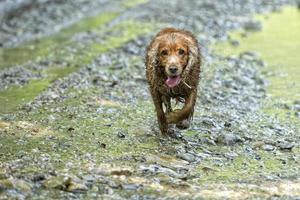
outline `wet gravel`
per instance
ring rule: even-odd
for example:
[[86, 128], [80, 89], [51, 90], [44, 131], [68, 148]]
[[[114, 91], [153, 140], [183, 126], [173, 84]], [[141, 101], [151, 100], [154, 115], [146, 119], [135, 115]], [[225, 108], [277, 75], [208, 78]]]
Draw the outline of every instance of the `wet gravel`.
[[111, 2], [108, 5], [108, 0], [98, 0], [94, 1], [84, 0], [78, 0], [74, 1], [70, 0], [65, 1], [41, 0], [5, 0], [0, 2], [1, 19], [0, 30], [1, 37], [0, 38], [0, 44], [4, 47], [10, 47], [15, 46], [21, 43], [57, 32], [63, 28], [76, 22], [85, 17], [92, 16], [102, 11], [109, 11], [109, 6], [113, 6], [118, 11], [116, 8], [117, 1]]
[[[30, 191], [39, 191], [42, 197], [47, 197], [48, 192], [40, 192], [40, 188], [52, 189], [58, 193], [51, 193], [50, 198], [62, 197], [69, 198], [89, 198], [138, 199], [157, 199], [160, 195], [138, 193], [142, 191], [168, 185], [172, 189], [169, 198], [186, 198], [185, 194], [175, 193], [178, 188], [196, 195], [199, 190], [196, 186], [202, 175], [193, 170], [200, 166], [204, 173], [219, 171], [204, 164], [209, 160], [217, 166], [224, 166], [241, 155], [254, 160], [260, 160], [257, 149], [280, 155], [291, 150], [298, 145], [299, 137], [296, 133], [297, 129], [259, 112], [263, 100], [266, 96], [266, 80], [262, 73], [265, 64], [254, 52], [248, 52], [235, 56], [225, 57], [215, 54], [208, 45], [221, 40], [229, 40], [228, 31], [241, 27], [248, 31], [258, 31], [263, 27], [250, 16], [254, 13], [277, 11], [282, 5], [294, 3], [291, 1], [247, 1], [239, 2], [224, 0], [216, 2], [202, 0], [185, 2], [183, 7], [180, 1], [164, 2], [153, 1], [124, 13], [118, 20], [132, 18], [139, 21], [149, 21], [193, 30], [200, 42], [204, 58], [201, 81], [199, 88], [200, 93], [193, 124], [189, 131], [194, 134], [190, 135], [183, 133], [178, 139], [160, 138], [160, 143], [163, 148], [162, 152], [155, 153], [169, 154], [162, 158], [157, 155], [141, 155], [109, 159], [113, 160], [118, 159], [136, 163], [132, 166], [118, 166], [107, 164], [97, 164], [93, 162], [95, 155], [91, 152], [77, 152], [75, 161], [67, 163], [63, 170], [56, 170], [53, 163], [63, 161], [60, 157], [52, 157], [46, 153], [39, 156], [39, 149], [34, 149], [30, 152], [18, 152], [19, 159], [0, 165], [0, 199], [11, 197], [21, 198], [30, 197]], [[59, 114], [65, 112], [71, 120], [82, 118], [95, 118], [98, 114], [112, 120], [104, 125], [114, 128], [113, 120], [118, 120], [124, 114], [114, 105], [119, 104], [125, 107], [139, 105], [139, 102], [149, 102], [150, 98], [145, 77], [143, 60], [145, 48], [154, 32], [129, 42], [119, 48], [99, 55], [93, 62], [81, 67], [80, 70], [56, 81], [36, 98], [22, 107], [21, 114], [28, 116], [35, 114], [42, 108], [51, 112], [47, 119], [39, 119], [42, 124], [56, 124], [61, 119]], [[84, 1], [77, 1], [72, 3], [50, 2], [46, 1], [37, 7], [5, 21], [0, 27], [7, 27], [4, 46], [13, 46], [18, 43], [44, 34], [54, 24], [64, 24], [64, 21], [73, 16], [72, 9], [81, 5], [87, 6], [73, 11], [80, 18], [80, 13], [95, 5]], [[0, 71], [1, 82], [0, 88], [5, 89], [13, 84], [24, 85], [30, 80], [44, 77], [31, 68], [15, 67]], [[58, 106], [60, 102], [80, 98], [84, 90], [101, 89], [101, 94], [95, 94], [80, 105], [69, 108]], [[46, 169], [46, 173], [29, 175], [19, 172], [29, 161], [42, 169]], [[67, 149], [73, 142], [59, 143], [56, 136], [50, 137], [46, 140], [53, 145], [53, 149]], [[131, 140], [133, 136], [125, 130], [117, 129], [114, 136], [117, 141]], [[143, 125], [148, 131], [157, 126], [153, 116], [148, 116]], [[42, 21], [36, 21], [36, 16], [45, 8], [46, 12], [41, 20], [46, 19], [50, 21], [46, 26], [41, 26]], [[84, 33], [85, 41], [92, 42], [97, 39], [92, 31]], [[77, 134], [76, 125], [72, 127], [55, 127], [67, 131], [71, 134]], [[18, 124], [20, 130], [32, 130], [31, 124]], [[299, 104], [297, 100], [290, 109], [299, 114]], [[229, 147], [227, 151], [213, 151], [210, 147]], [[98, 141], [100, 149], [108, 149], [110, 144]], [[60, 12], [67, 10], [65, 19], [57, 20]], [[83, 167], [76, 163], [76, 159], [88, 160]], [[59, 4], [62, 10], [54, 12], [54, 16], [48, 14]], [[19, 28], [25, 28], [21, 38], [15, 31]], [[29, 141], [25, 138], [21, 138], [17, 143], [21, 145]], [[113, 108], [105, 109], [98, 105], [111, 104]], [[95, 104], [93, 97], [106, 100]], [[150, 132], [143, 137], [160, 137]], [[24, 20], [33, 22], [32, 25], [21, 25]], [[273, 180], [280, 179], [281, 175], [265, 178]], [[299, 160], [299, 155], [289, 155], [292, 159]], [[98, 6], [107, 1], [96, 1]], [[80, 169], [79, 172], [72, 173], [72, 169]], [[15, 193], [1, 191], [15, 191]], [[43, 69], [48, 67], [42, 64]], [[80, 41], [80, 37], [74, 39]], [[136, 112], [143, 112], [137, 109]]]
[[41, 72], [35, 71], [36, 72], [27, 69], [23, 67], [17, 66], [19, 67], [8, 68], [10, 69], [6, 70], [0, 72], [0, 80], [1, 78], [0, 86], [0, 90], [4, 90], [14, 85], [17, 86], [22, 86], [28, 83], [30, 80], [37, 79], [45, 78], [45, 74], [44, 76]]

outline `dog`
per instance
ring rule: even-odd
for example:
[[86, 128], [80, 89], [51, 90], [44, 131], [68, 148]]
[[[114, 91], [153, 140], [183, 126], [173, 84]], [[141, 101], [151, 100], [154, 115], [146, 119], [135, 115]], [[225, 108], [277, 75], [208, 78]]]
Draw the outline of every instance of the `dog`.
[[[169, 125], [174, 124], [179, 128], [188, 128], [192, 119], [197, 96], [197, 88], [199, 80], [201, 61], [201, 54], [197, 39], [193, 35], [191, 32], [184, 30], [172, 28], [164, 28], [154, 37], [147, 48], [145, 61], [146, 69], [146, 75], [149, 86], [152, 99], [154, 103], [160, 130], [163, 135], [166, 135], [170, 133], [168, 130]], [[183, 109], [172, 110], [171, 103], [171, 98], [184, 103]], [[166, 107], [164, 111], [163, 105]]]

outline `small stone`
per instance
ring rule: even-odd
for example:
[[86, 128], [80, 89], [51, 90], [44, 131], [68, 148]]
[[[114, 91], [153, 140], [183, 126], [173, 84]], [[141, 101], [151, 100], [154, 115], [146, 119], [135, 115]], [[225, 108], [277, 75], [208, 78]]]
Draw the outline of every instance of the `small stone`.
[[66, 191], [76, 193], [80, 193], [88, 190], [88, 188], [85, 184], [79, 183], [72, 181], [71, 181], [68, 186], [66, 190]]
[[204, 171], [203, 172], [207, 174], [212, 172], [216, 172], [217, 170], [209, 166], [203, 166], [200, 168]]
[[51, 91], [45, 94], [49, 97], [48, 98], [55, 100], [59, 98], [59, 95], [54, 92]]
[[122, 184], [122, 189], [127, 190], [137, 190], [139, 187], [139, 185], [135, 184], [124, 184], [123, 186]]
[[47, 119], [50, 121], [48, 122], [54, 122], [56, 119], [57, 118], [53, 115], [49, 115]]
[[215, 119], [209, 118], [205, 118], [202, 120], [202, 124], [207, 127], [211, 128], [212, 127], [217, 127], [217, 123], [213, 120]]
[[105, 149], [107, 145], [105, 143], [101, 143], [100, 141], [99, 146], [104, 149]]
[[177, 157], [187, 161], [190, 162], [194, 162], [195, 160], [195, 156], [189, 153], [179, 153], [177, 156]]
[[231, 125], [231, 122], [226, 121], [224, 124], [224, 127], [228, 127], [227, 128], [231, 127], [232, 123]]
[[274, 146], [267, 144], [266, 144], [262, 146], [262, 149], [266, 151], [272, 151], [276, 148]]
[[69, 184], [71, 180], [71, 178], [70, 177], [62, 176], [53, 176], [55, 177], [51, 177], [44, 182], [43, 185], [46, 188], [53, 188], [63, 190], [65, 190]]
[[183, 136], [180, 131], [175, 128], [176, 127], [172, 127], [168, 129], [168, 136], [170, 136], [172, 138], [178, 139], [182, 139], [183, 137]]
[[164, 167], [163, 167], [159, 165], [152, 165], [144, 166], [146, 165], [142, 165], [141, 164], [140, 169], [143, 173], [144, 174], [161, 174], [165, 175], [169, 177], [177, 178], [181, 178], [182, 176], [182, 175], [178, 173], [171, 169]]
[[123, 175], [128, 176], [132, 175], [133, 171], [129, 168], [123, 167], [124, 168], [120, 168], [117, 167], [112, 169], [110, 171], [111, 176], [112, 175], [116, 175], [120, 176]]
[[118, 132], [118, 137], [123, 139], [124, 138], [126, 137], [126, 134], [123, 132]]
[[9, 189], [13, 188], [13, 184], [11, 180], [9, 179], [2, 179], [4, 180], [0, 180], [0, 192], [2, 190]]
[[20, 180], [16, 179], [18, 180], [13, 180], [14, 186], [15, 188], [25, 193], [31, 192], [31, 188], [30, 184], [22, 180]]
[[121, 167], [109, 165], [104, 164], [99, 167], [92, 170], [92, 172], [98, 174], [106, 176], [113, 175], [122, 176], [120, 175], [129, 176], [133, 174], [133, 170], [129, 167], [123, 166]]
[[0, 179], [4, 179], [9, 177], [8, 176], [7, 172], [5, 168], [0, 168]]
[[297, 104], [293, 106], [293, 109], [296, 111], [300, 111], [300, 104]]
[[257, 142], [253, 142], [252, 146], [254, 147], [252, 148], [262, 148], [262, 147], [265, 143], [262, 141], [255, 141]]
[[9, 123], [4, 121], [0, 121], [0, 128], [2, 129], [9, 128], [10, 124]]
[[227, 152], [229, 153], [225, 153], [225, 157], [231, 159], [233, 159], [237, 157], [239, 155], [237, 153], [233, 152]]
[[44, 174], [35, 174], [34, 176], [33, 174], [32, 181], [36, 182], [45, 180], [46, 178]]
[[227, 145], [231, 145], [235, 144], [239, 142], [243, 142], [242, 138], [238, 135], [230, 133], [228, 134], [222, 134], [217, 137], [217, 143], [225, 144]]
[[276, 145], [282, 150], [292, 150], [292, 149], [294, 146], [294, 144], [284, 141], [282, 142], [280, 142]]

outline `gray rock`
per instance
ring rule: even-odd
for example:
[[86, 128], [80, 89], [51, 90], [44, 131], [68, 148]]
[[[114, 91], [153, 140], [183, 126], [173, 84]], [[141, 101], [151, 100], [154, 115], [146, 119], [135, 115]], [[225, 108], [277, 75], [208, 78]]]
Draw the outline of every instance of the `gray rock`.
[[31, 192], [31, 185], [27, 182], [23, 180], [18, 179], [14, 179], [13, 181], [14, 187], [15, 188], [20, 191], [24, 193], [27, 193]]
[[84, 192], [88, 190], [88, 187], [84, 184], [79, 182], [71, 181], [68, 186], [67, 185], [66, 191], [75, 193], [79, 193]]
[[282, 150], [292, 150], [292, 149], [295, 145], [293, 143], [285, 141], [281, 141], [277, 143], [277, 146]]
[[64, 176], [60, 175], [58, 176], [53, 176], [49, 178], [43, 182], [43, 186], [46, 188], [51, 188], [63, 190], [66, 190], [68, 185], [70, 184], [71, 180], [71, 178], [69, 177]]
[[229, 145], [233, 145], [240, 142], [243, 142], [243, 140], [239, 135], [230, 133], [226, 133], [228, 134], [220, 134], [217, 138], [216, 142], [222, 144]]
[[274, 146], [267, 144], [266, 144], [262, 146], [262, 149], [266, 151], [272, 151], [276, 148]]
[[177, 156], [177, 157], [187, 161], [190, 162], [194, 162], [196, 159], [194, 155], [189, 153], [179, 153]]
[[140, 188], [140, 186], [136, 184], [122, 184], [122, 189], [127, 190], [136, 190]]

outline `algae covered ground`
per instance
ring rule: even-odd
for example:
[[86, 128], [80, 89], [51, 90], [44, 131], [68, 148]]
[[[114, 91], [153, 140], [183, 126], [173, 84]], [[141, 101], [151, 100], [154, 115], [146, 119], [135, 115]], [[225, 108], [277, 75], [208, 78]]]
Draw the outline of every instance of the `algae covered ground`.
[[221, 44], [215, 46], [217, 51], [218, 52], [225, 55], [235, 55], [245, 51], [254, 51], [266, 62], [267, 66], [263, 71], [269, 82], [267, 89], [270, 96], [266, 101], [265, 110], [271, 114], [277, 114], [283, 119], [287, 117], [288, 121], [292, 120], [299, 125], [299, 120], [293, 120], [299, 115], [290, 111], [295, 101], [299, 100], [300, 94], [300, 67], [299, 69], [300, 58], [298, 53], [300, 48], [300, 22], [299, 24], [300, 12], [294, 7], [287, 7], [278, 12], [274, 13], [271, 15], [259, 15], [255, 18], [262, 22], [263, 31], [246, 33], [242, 30], [236, 31], [230, 34], [232, 41], [241, 41], [236, 47], [229, 42]]
[[[300, 115], [299, 61], [300, 13], [293, 1], [256, 2], [246, 1], [235, 3], [229, 0], [209, 1], [146, 1], [142, 0], [114, 1], [45, 1], [28, 6], [21, 6], [12, 11], [7, 2], [0, 5], [5, 12], [0, 28], [1, 37], [0, 79], [0, 199], [300, 199], [300, 167], [299, 125]], [[193, 123], [188, 130], [177, 132], [176, 137], [164, 137], [160, 135], [145, 76], [144, 56], [145, 48], [159, 28], [170, 26], [191, 30], [199, 41], [204, 61]]]

